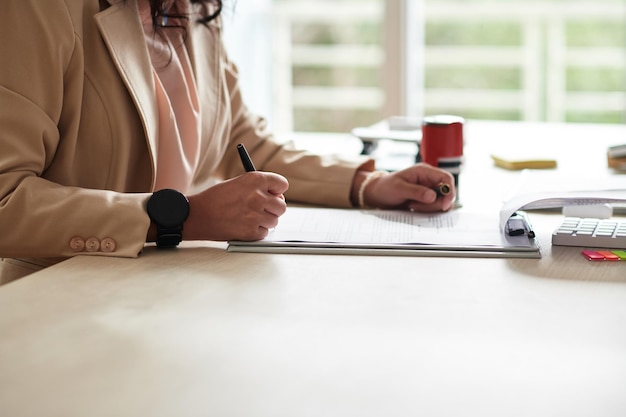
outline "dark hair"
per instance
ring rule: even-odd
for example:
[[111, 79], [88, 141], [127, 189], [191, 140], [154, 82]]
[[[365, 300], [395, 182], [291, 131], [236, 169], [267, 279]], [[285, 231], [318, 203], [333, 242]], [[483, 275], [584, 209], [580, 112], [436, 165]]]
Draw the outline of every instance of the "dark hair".
[[[181, 27], [181, 23], [176, 23], [183, 19], [189, 19], [183, 4], [186, 0], [149, 0], [151, 12], [152, 22], [155, 29], [163, 27]], [[196, 21], [205, 25], [219, 16], [222, 10], [222, 0], [188, 0], [191, 4], [200, 4], [202, 7], [201, 17]]]

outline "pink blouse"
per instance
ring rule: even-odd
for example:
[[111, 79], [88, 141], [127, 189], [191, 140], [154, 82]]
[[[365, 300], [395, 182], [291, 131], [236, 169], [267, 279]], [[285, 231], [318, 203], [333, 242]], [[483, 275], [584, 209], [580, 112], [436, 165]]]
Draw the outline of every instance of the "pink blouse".
[[167, 188], [175, 189], [183, 193], [188, 193], [199, 159], [200, 123], [199, 103], [197, 89], [191, 68], [189, 57], [185, 48], [181, 31], [176, 29], [165, 29], [155, 35], [150, 14], [150, 9], [147, 1], [139, 1], [139, 11], [142, 19], [146, 44], [150, 54], [156, 90], [156, 96], [159, 114], [159, 120], [157, 141], [156, 190]]

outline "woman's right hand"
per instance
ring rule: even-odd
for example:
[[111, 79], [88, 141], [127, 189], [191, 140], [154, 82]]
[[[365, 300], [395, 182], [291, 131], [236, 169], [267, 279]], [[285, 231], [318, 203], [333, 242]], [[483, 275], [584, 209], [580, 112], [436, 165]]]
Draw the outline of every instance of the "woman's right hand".
[[183, 226], [183, 239], [188, 240], [206, 240], [223, 241], [234, 240], [251, 241], [263, 239], [269, 233], [269, 229], [273, 228], [277, 225], [279, 217], [286, 212], [286, 204], [283, 194], [288, 188], [288, 181], [282, 176], [271, 172], [253, 171], [219, 183], [197, 194], [189, 196], [190, 210], [189, 217]]

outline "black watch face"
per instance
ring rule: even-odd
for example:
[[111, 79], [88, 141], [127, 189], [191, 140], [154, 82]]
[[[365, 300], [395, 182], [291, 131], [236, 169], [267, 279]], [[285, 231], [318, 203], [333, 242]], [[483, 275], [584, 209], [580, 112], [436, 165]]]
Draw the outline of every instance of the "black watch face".
[[189, 203], [186, 197], [181, 193], [175, 190], [167, 189], [163, 189], [154, 193], [148, 202], [147, 209], [149, 215], [154, 222], [161, 227], [168, 228], [174, 228], [182, 226], [189, 214]]

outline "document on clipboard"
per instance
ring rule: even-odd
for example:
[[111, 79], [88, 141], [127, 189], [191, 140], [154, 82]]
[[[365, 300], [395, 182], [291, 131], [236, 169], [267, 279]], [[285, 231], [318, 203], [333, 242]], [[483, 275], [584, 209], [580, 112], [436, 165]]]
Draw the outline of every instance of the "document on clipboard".
[[415, 256], [481, 257], [541, 258], [540, 252], [534, 241], [526, 236], [510, 236], [501, 232], [498, 223], [498, 213], [473, 213], [457, 210], [444, 213], [419, 213], [407, 211], [289, 207], [284, 215], [280, 218], [278, 226], [263, 240], [251, 242], [231, 241], [228, 246], [228, 252], [243, 252], [345, 254]]
[[613, 207], [613, 211], [623, 213], [626, 206], [626, 182], [623, 176], [618, 175], [595, 178], [591, 177], [577, 178], [570, 176], [539, 174], [533, 171], [526, 170], [521, 173], [518, 184], [512, 188], [512, 192], [505, 198], [500, 213], [501, 228], [505, 228], [506, 222], [515, 212], [520, 211], [555, 209], [577, 206], [581, 207], [608, 204]]

